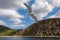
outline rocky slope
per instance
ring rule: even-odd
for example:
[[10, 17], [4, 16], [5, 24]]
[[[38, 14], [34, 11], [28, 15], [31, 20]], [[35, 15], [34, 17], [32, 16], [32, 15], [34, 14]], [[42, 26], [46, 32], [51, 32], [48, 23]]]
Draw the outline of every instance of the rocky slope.
[[51, 19], [44, 20], [38, 21], [38, 22], [33, 24], [27, 28], [19, 32], [19, 35], [22, 36], [60, 36], [60, 18], [53, 18]]

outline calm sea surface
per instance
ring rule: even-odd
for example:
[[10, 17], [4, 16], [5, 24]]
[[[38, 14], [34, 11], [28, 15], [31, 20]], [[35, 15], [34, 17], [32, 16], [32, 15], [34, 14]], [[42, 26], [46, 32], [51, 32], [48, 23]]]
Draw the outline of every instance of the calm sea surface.
[[51, 38], [47, 37], [0, 37], [0, 40], [60, 40], [60, 37], [52, 37], [54, 38], [50, 37]]

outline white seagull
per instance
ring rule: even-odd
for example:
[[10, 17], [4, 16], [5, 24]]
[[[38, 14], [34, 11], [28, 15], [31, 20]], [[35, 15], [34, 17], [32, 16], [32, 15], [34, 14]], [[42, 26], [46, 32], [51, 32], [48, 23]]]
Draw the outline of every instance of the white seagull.
[[32, 17], [35, 21], [36, 23], [38, 21], [36, 17], [35, 15], [34, 17], [34, 13], [33, 15], [32, 10], [30, 6], [28, 6], [25, 2], [24, 4], [28, 9], [28, 16]]

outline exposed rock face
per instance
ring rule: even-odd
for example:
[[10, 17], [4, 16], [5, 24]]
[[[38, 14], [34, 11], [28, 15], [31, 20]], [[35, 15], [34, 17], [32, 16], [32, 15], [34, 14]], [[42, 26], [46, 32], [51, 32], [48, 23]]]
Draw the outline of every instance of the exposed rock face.
[[38, 22], [33, 24], [24, 30], [20, 31], [20, 36], [60, 36], [60, 18], [56, 18], [52, 19], [42, 20]]

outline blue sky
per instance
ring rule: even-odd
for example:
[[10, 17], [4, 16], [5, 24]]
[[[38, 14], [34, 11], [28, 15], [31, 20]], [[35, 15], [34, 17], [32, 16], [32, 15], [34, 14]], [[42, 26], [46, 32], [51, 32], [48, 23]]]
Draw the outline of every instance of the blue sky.
[[[26, 18], [22, 19], [22, 20], [26, 21], [23, 23], [27, 26], [26, 27], [29, 25], [33, 24], [34, 23], [33, 19], [32, 21], [28, 15], [27, 17], [27, 10], [25, 9], [19, 9], [18, 12], [24, 15]], [[60, 7], [55, 7], [52, 12], [50, 12], [46, 17], [45, 15], [44, 19], [57, 13], [60, 9]], [[29, 6], [31, 6], [34, 2], [34, 0], [32, 0], [29, 2]], [[25, 26], [24, 27], [25, 29]]]
[[[26, 26], [20, 27], [22, 26], [16, 27], [11, 27], [11, 24], [14, 22], [10, 21], [8, 20], [10, 19], [5, 19], [5, 18], [0, 16], [0, 20], [2, 20], [6, 22], [9, 26], [10, 28], [19, 29], [24, 29], [28, 27], [30, 25], [34, 23], [34, 19], [33, 21], [27, 14], [28, 10], [27, 9], [19, 8], [15, 11], [17, 12], [21, 15], [24, 15], [24, 18], [20, 18], [20, 20], [24, 21], [22, 23]], [[44, 19], [48, 18], [48, 17], [56, 14], [60, 9], [60, 7], [56, 7], [53, 9], [54, 10], [49, 13], [44, 17], [42, 18]], [[31, 6], [33, 3], [34, 5], [35, 0], [31, 0], [28, 5]]]
[[[23, 23], [27, 26], [22, 27], [25, 28], [30, 25], [34, 23], [35, 22], [31, 19], [30, 18], [27, 14], [28, 10], [27, 12], [27, 9], [18, 9], [17, 12], [24, 15], [25, 17], [26, 18], [20, 20], [26, 21]], [[29, 2], [29, 6], [31, 6], [34, 2], [34, 0], [32, 0]]]
[[52, 11], [46, 16], [43, 18], [45, 19], [50, 16], [55, 15], [60, 9], [60, 7], [56, 7], [52, 10], [54, 11]]

